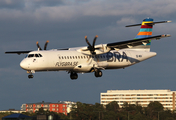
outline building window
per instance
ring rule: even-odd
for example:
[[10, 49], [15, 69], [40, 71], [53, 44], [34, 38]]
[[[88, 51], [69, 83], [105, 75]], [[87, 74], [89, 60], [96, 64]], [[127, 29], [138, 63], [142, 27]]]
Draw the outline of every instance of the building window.
[[55, 107], [55, 105], [52, 105], [52, 107]]
[[62, 106], [65, 107], [65, 105]]

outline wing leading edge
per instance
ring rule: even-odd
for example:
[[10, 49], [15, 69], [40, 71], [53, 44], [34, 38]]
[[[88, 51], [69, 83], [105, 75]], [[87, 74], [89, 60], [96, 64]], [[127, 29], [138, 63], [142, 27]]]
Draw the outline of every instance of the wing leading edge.
[[9, 51], [4, 53], [7, 54], [18, 54], [18, 55], [22, 54], [26, 54], [32, 51], [33, 50], [29, 51]]

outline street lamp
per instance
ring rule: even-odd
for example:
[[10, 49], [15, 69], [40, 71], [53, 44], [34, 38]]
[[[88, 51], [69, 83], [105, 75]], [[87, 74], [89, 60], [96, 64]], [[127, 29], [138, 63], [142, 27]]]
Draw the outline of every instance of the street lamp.
[[130, 120], [129, 116], [129, 112], [136, 111], [134, 110], [130, 110], [132, 111], [128, 111], [128, 120]]
[[163, 111], [151, 111], [154, 112], [158, 112], [158, 120], [159, 120], [159, 113], [161, 112], [165, 112]]

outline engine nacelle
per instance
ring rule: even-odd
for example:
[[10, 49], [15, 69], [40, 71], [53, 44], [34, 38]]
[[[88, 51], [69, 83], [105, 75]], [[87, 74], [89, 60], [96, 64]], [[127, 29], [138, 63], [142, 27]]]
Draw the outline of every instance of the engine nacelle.
[[74, 69], [74, 71], [79, 72], [89, 72], [91, 70], [92, 66], [83, 64], [79, 64], [81, 65], [77, 65]]

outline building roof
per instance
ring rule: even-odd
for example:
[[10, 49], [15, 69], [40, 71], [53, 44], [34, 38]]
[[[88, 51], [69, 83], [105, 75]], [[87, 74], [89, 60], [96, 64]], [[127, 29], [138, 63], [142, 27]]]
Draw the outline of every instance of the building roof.
[[54, 103], [50, 102], [46, 102], [42, 101], [43, 102], [31, 103], [25, 103], [29, 105], [36, 104], [67, 104], [63, 102]]
[[[169, 93], [175, 92], [176, 92], [176, 91], [172, 91], [168, 89], [164, 89], [152, 90], [148, 90], [144, 89], [146, 90], [107, 90], [107, 93], [141, 93], [139, 92], [144, 93], [142, 92], [149, 93], [168, 93], [171, 92]], [[103, 94], [104, 94], [104, 93], [103, 92]]]
[[23, 114], [18, 113], [14, 113], [14, 114], [9, 115], [2, 118], [32, 118], [29, 116], [27, 116]]

